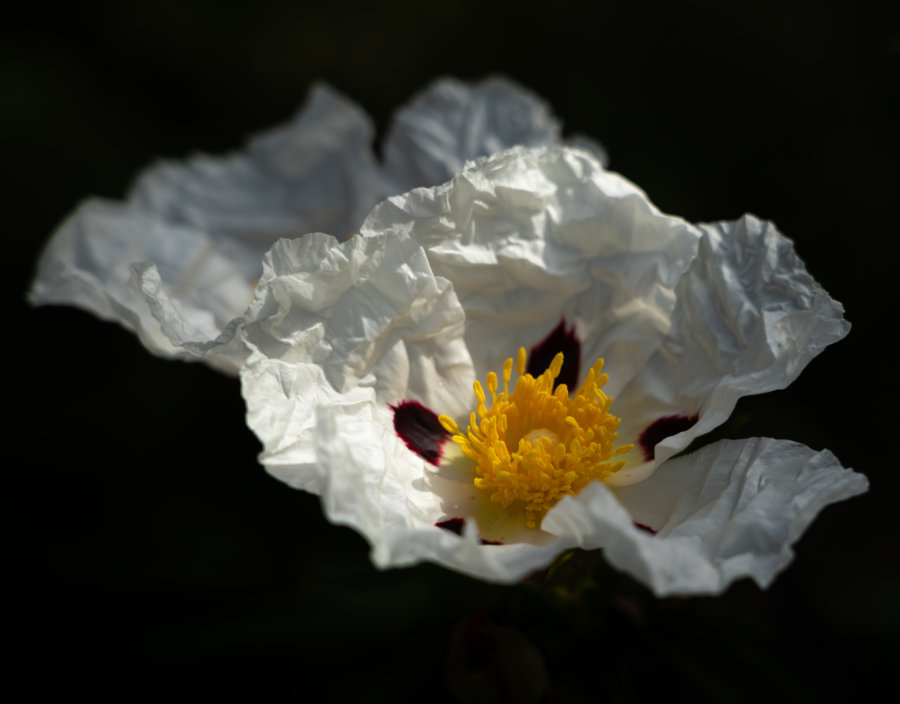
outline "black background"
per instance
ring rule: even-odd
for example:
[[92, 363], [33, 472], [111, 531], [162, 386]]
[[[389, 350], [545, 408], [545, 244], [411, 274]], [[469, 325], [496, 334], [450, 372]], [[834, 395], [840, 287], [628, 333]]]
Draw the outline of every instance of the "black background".
[[[90, 0], [73, 4], [11, 3], [0, 42], [5, 153], [4, 225], [7, 239], [5, 369], [5, 580], [15, 597], [5, 600], [4, 655], [16, 701], [150, 701], [315, 699], [320, 685], [334, 701], [624, 701], [876, 701], [898, 656], [900, 572], [897, 568], [896, 349], [894, 342], [898, 227], [894, 209], [900, 111], [900, 33], [897, 17], [866, 3], [700, 2], [661, 3], [475, 2], [265, 3], [157, 0], [122, 3]], [[428, 565], [381, 573], [370, 566], [364, 538], [324, 520], [317, 498], [286, 488], [257, 466], [258, 442], [245, 427], [238, 383], [198, 365], [154, 359], [126, 331], [70, 308], [28, 309], [25, 295], [40, 248], [59, 221], [89, 194], [121, 198], [137, 172], [157, 157], [234, 150], [250, 134], [293, 116], [312, 82], [323, 78], [364, 107], [383, 131], [393, 109], [440, 74], [475, 79], [499, 71], [548, 99], [568, 131], [592, 135], [608, 148], [612, 168], [639, 184], [661, 209], [697, 222], [734, 218], [747, 211], [775, 222], [793, 241], [812, 274], [845, 306], [851, 335], [824, 352], [788, 390], [743, 400], [721, 436], [769, 435], [827, 448], [871, 480], [870, 494], [826, 509], [798, 544], [796, 562], [765, 592], [744, 580], [721, 597], [659, 600], [591, 554], [577, 556], [560, 583], [581, 585], [575, 592], [550, 585], [492, 586]]]

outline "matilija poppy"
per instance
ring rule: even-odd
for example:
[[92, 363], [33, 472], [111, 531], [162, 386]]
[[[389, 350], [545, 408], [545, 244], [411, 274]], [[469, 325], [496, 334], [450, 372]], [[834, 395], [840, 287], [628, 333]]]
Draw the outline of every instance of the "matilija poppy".
[[384, 162], [379, 164], [372, 148], [374, 127], [363, 111], [326, 85], [317, 85], [294, 121], [253, 138], [242, 152], [224, 157], [196, 156], [182, 163], [161, 162], [142, 172], [124, 203], [94, 198], [85, 201], [56, 231], [42, 255], [30, 296], [34, 304], [73, 304], [134, 331], [151, 352], [166, 357], [201, 361], [236, 375], [246, 351], [234, 335], [260, 273], [261, 257], [278, 238], [325, 230], [343, 238], [358, 231], [365, 217], [382, 198], [418, 186], [431, 186], [449, 179], [467, 160], [518, 144], [533, 146], [559, 143], [561, 126], [543, 101], [505, 79], [493, 78], [471, 85], [447, 78], [436, 82], [397, 113], [383, 143]]
[[824, 506], [867, 490], [865, 477], [841, 466], [834, 456], [789, 441], [760, 438], [715, 442], [696, 452], [675, 456], [695, 438], [726, 421], [740, 396], [786, 387], [817, 353], [849, 331], [840, 307], [807, 273], [790, 242], [770, 224], [747, 215], [737, 221], [697, 225], [660, 213], [634, 184], [606, 170], [586, 151], [556, 147], [510, 150], [470, 164], [447, 184], [391, 198], [375, 207], [357, 237], [343, 243], [321, 233], [279, 242], [265, 257], [264, 272], [242, 336], [252, 351], [241, 374], [250, 425], [265, 445], [260, 460], [271, 473], [293, 486], [320, 494], [329, 520], [357, 528], [372, 544], [372, 560], [382, 568], [428, 560], [489, 581], [513, 582], [544, 566], [569, 547], [602, 548], [608, 560], [661, 594], [718, 593], [744, 575], [765, 586], [791, 561], [791, 545]]

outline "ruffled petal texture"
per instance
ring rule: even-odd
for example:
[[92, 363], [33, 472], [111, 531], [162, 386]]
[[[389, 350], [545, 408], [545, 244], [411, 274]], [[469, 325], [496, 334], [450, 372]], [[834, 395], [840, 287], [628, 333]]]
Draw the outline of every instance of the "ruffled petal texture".
[[321, 490], [324, 469], [315, 458], [317, 406], [339, 406], [345, 415], [378, 411], [386, 432], [394, 436], [388, 404], [411, 398], [433, 407], [449, 405], [460, 410], [471, 401], [472, 362], [463, 340], [465, 316], [449, 282], [433, 275], [423, 251], [412, 238], [355, 237], [344, 243], [324, 234], [311, 234], [299, 239], [279, 241], [264, 259], [264, 273], [242, 334], [252, 351], [242, 372], [249, 424], [265, 444], [262, 460], [270, 471], [294, 486], [317, 492]]
[[675, 288], [676, 302], [669, 331], [660, 347], [617, 397], [619, 408], [628, 408], [619, 433], [634, 438], [655, 419], [674, 413], [700, 415], [696, 426], [656, 446], [656, 466], [687, 446], [691, 440], [725, 422], [741, 396], [766, 392], [787, 387], [814, 357], [828, 345], [844, 337], [851, 326], [842, 318], [843, 310], [806, 271], [791, 242], [771, 224], [748, 214], [736, 221], [699, 226], [702, 233], [697, 256]]
[[436, 562], [471, 576], [498, 582], [513, 582], [550, 563], [555, 556], [577, 543], [571, 536], [549, 537], [540, 544], [522, 542], [502, 545], [481, 545], [474, 521], [468, 521], [461, 536], [434, 526], [441, 519], [473, 510], [475, 490], [470, 480], [465, 486], [424, 469], [422, 460], [413, 454], [386, 426], [387, 418], [377, 404], [358, 412], [348, 411], [341, 403], [319, 407], [316, 444], [317, 470], [320, 474], [323, 506], [330, 520], [354, 527], [366, 537], [372, 546], [371, 558], [381, 568], [412, 565], [424, 561]]
[[[555, 145], [562, 142], [560, 122], [543, 100], [503, 77], [492, 77], [475, 84], [469, 84], [450, 78], [441, 79], [413, 99], [409, 105], [398, 111], [386, 136], [384, 147], [385, 171], [394, 186], [391, 193], [401, 193], [416, 187], [438, 185], [450, 179], [471, 160], [499, 152], [515, 146], [534, 147]], [[585, 137], [577, 137], [572, 140], [592, 152], [600, 160], [605, 161], [605, 153], [600, 145]]]
[[210, 233], [211, 239], [243, 249], [236, 258], [248, 267], [247, 276], [258, 276], [261, 257], [278, 238], [323, 230], [342, 238], [352, 233], [371, 208], [385, 193], [371, 147], [374, 140], [374, 126], [362, 109], [322, 83], [313, 88], [306, 104], [291, 122], [252, 138], [241, 152], [223, 157], [197, 155], [185, 162], [161, 162], [140, 175], [128, 199], [138, 212], [149, 213], [169, 223], [189, 225]]
[[207, 232], [185, 225], [173, 225], [137, 212], [122, 203], [93, 199], [86, 202], [59, 228], [42, 256], [30, 296], [35, 304], [67, 304], [81, 307], [106, 320], [114, 321], [135, 332], [148, 350], [163, 357], [190, 359], [202, 356], [210, 365], [229, 373], [235, 373], [246, 354], [244, 346], [235, 340], [232, 320], [252, 300], [252, 284], [237, 266], [235, 259], [225, 256], [211, 242]]
[[91, 200], [82, 205], [54, 234], [41, 258], [30, 296], [34, 304], [73, 304], [134, 330], [150, 351], [163, 356], [191, 360], [199, 359], [234, 375], [245, 357], [244, 345], [232, 344], [234, 328], [252, 298], [252, 288], [259, 277], [262, 255], [280, 236], [324, 229], [345, 236], [384, 194], [371, 146], [374, 130], [368, 118], [354, 105], [325, 86], [318, 86], [293, 122], [252, 139], [245, 150], [225, 157], [195, 156], [183, 163], [163, 162], [142, 173], [125, 203]]
[[[610, 562], [661, 594], [719, 593], [735, 579], [748, 576], [764, 587], [791, 561], [791, 545], [825, 505], [866, 491], [866, 478], [842, 467], [832, 455], [789, 442], [761, 439], [716, 443], [688, 456], [670, 457], [695, 435], [723, 422], [739, 396], [786, 386], [816, 353], [848, 332], [841, 308], [809, 275], [790, 244], [773, 226], [748, 216], [736, 222], [697, 226], [659, 212], [639, 189], [583, 151], [558, 147], [541, 149], [516, 148], [469, 164], [447, 184], [394, 197], [378, 205], [362, 227], [363, 237], [340, 247], [363, 247], [374, 264], [346, 266], [357, 257], [316, 235], [289, 244], [299, 252], [291, 259], [273, 250], [282, 274], [263, 277], [244, 337], [255, 351], [242, 375], [250, 424], [266, 446], [261, 459], [269, 470], [296, 486], [320, 493], [330, 519], [356, 527], [371, 542], [373, 561], [382, 568], [430, 560], [474, 576], [502, 583], [518, 580], [570, 547], [603, 548]], [[502, 508], [474, 485], [468, 458], [448, 451], [436, 468], [409, 448], [393, 429], [391, 406], [410, 398], [464, 425], [475, 405], [470, 384], [500, 370], [504, 359], [543, 340], [563, 320], [574, 328], [585, 362], [580, 382], [595, 359], [603, 356], [621, 443], [635, 442], [646, 426], [661, 417], [690, 414], [692, 427], [659, 441], [649, 462], [633, 449], [621, 482], [594, 483], [552, 506], [537, 529], [525, 527], [521, 507]], [[408, 347], [420, 339], [434, 363], [406, 364], [407, 352], [394, 359], [394, 349]], [[386, 300], [364, 291], [386, 287], [403, 289]], [[437, 526], [464, 518], [461, 536]], [[406, 324], [410, 310], [428, 311], [411, 326]], [[448, 336], [439, 346], [428, 342], [436, 329]], [[389, 329], [393, 343], [380, 343]]]
[[513, 150], [468, 168], [442, 187], [416, 190], [378, 204], [363, 226], [362, 233], [392, 231], [410, 233], [422, 243], [436, 273], [451, 280], [467, 313], [467, 339], [480, 380], [523, 345], [530, 346], [544, 338], [563, 318], [575, 325], [587, 366], [601, 356], [611, 377], [604, 390], [616, 399], [615, 411], [623, 420], [618, 434], [627, 442], [636, 442], [644, 430], [657, 419], [672, 415], [699, 417], [694, 427], [663, 440], [653, 462], [643, 464], [637, 452], [629, 457], [629, 468], [612, 481], [625, 483], [643, 478], [696, 437], [726, 421], [740, 396], [785, 388], [817, 353], [849, 332], [842, 308], [809, 275], [790, 242], [771, 224], [748, 215], [737, 221], [697, 226], [659, 212], [634, 184], [602, 168], [589, 154], [569, 149]]
[[[789, 564], [793, 556], [791, 547], [824, 506], [866, 492], [868, 484], [864, 476], [844, 468], [829, 451], [817, 452], [794, 442], [764, 438], [719, 442], [671, 460], [646, 481], [613, 490], [596, 481], [575, 497], [566, 497], [548, 513], [543, 529], [574, 537], [581, 548], [603, 548], [607, 561], [649, 586], [659, 596], [682, 594], [714, 594], [722, 592], [733, 580], [749, 576], [763, 589]], [[638, 527], [635, 523], [654, 528], [655, 536]]]
[[702, 233], [682, 219], [661, 214], [638, 188], [615, 173], [607, 171], [588, 153], [570, 149], [533, 150], [517, 148], [469, 165], [449, 183], [432, 189], [419, 189], [381, 202], [363, 224], [362, 233], [394, 232], [409, 234], [422, 242], [435, 273], [451, 280], [467, 315], [466, 339], [479, 377], [500, 367], [521, 345], [532, 346], [553, 330], [563, 318], [576, 326], [585, 361], [605, 357], [608, 368], [616, 370], [606, 388], [613, 397], [658, 349], [668, 331], [676, 301], [674, 288], [695, 258]]
[[[396, 116], [385, 151], [393, 155], [383, 167], [373, 154], [374, 126], [363, 110], [327, 86], [315, 85], [303, 109], [289, 123], [252, 138], [241, 152], [223, 156], [196, 155], [183, 162], [162, 161], [141, 173], [124, 203], [88, 200], [58, 228], [43, 253], [30, 295], [33, 304], [73, 304], [134, 331], [153, 354], [203, 362], [235, 375], [247, 354], [234, 337], [260, 274], [262, 255], [280, 238], [321, 231], [343, 239], [356, 232], [374, 205], [383, 198], [411, 187], [446, 181], [464, 161], [516, 143], [556, 144], [560, 126], [545, 104], [528, 92], [501, 78], [470, 86], [449, 78], [436, 82]], [[452, 139], [437, 139], [438, 146], [429, 146], [427, 135], [452, 134]], [[408, 147], [410, 153], [399, 163], [396, 151]]]

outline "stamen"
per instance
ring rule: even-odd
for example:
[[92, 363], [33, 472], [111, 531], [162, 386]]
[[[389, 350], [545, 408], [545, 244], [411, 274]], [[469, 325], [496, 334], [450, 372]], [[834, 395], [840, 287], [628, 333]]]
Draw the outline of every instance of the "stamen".
[[556, 354], [548, 368], [536, 378], [526, 371], [526, 351], [521, 347], [516, 357], [517, 378], [513, 393], [509, 391], [513, 362], [511, 357], [503, 365], [503, 392], [498, 394], [498, 376], [492, 372], [485, 377], [492, 399], [489, 409], [483, 387], [477, 380], [473, 385], [478, 402], [477, 411], [470, 413], [469, 424], [464, 434], [452, 419], [440, 415], [440, 425], [453, 435], [453, 440], [465, 455], [474, 461], [474, 486], [491, 492], [490, 500], [506, 508], [517, 502], [523, 504], [528, 527], [536, 528], [540, 517], [563, 496], [576, 494], [591, 481], [607, 479], [625, 464], [617, 458], [631, 449], [631, 445], [615, 446], [620, 420], [608, 412], [612, 401], [601, 389], [609, 377], [601, 372], [604, 360], [598, 360], [589, 371], [586, 380], [570, 398], [566, 385], [553, 386], [564, 365], [564, 354]]

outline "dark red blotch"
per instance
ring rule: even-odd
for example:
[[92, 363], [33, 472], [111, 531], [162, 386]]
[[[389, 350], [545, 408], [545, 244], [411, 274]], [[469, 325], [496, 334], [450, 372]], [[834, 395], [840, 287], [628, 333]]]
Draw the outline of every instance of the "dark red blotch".
[[438, 465], [441, 458], [443, 445], [450, 437], [450, 433], [441, 426], [437, 415], [418, 401], [404, 400], [396, 406], [391, 406], [394, 413], [394, 428], [398, 435], [404, 442], [408, 448], [432, 464]]
[[684, 431], [692, 427], [699, 420], [699, 415], [676, 414], [662, 417], [656, 420], [641, 433], [638, 441], [646, 462], [655, 458], [655, 448], [656, 444], [666, 438]]
[[557, 353], [562, 352], [564, 356], [564, 361], [560, 374], [555, 381], [555, 387], [561, 384], [566, 384], [570, 392], [574, 391], [577, 386], [580, 371], [581, 359], [581, 344], [575, 335], [575, 326], [567, 327], [565, 318], [562, 318], [559, 324], [541, 341], [532, 348], [527, 361], [526, 372], [536, 378], [549, 367]]
[[[459, 517], [455, 517], [435, 523], [435, 526], [449, 531], [457, 535], [461, 536], [465, 525], [466, 519]], [[480, 538], [480, 543], [484, 545], [502, 545], [502, 541], [493, 541]]]
[[657, 535], [658, 531], [645, 524], [633, 520], [633, 525], [638, 528], [653, 535]]

